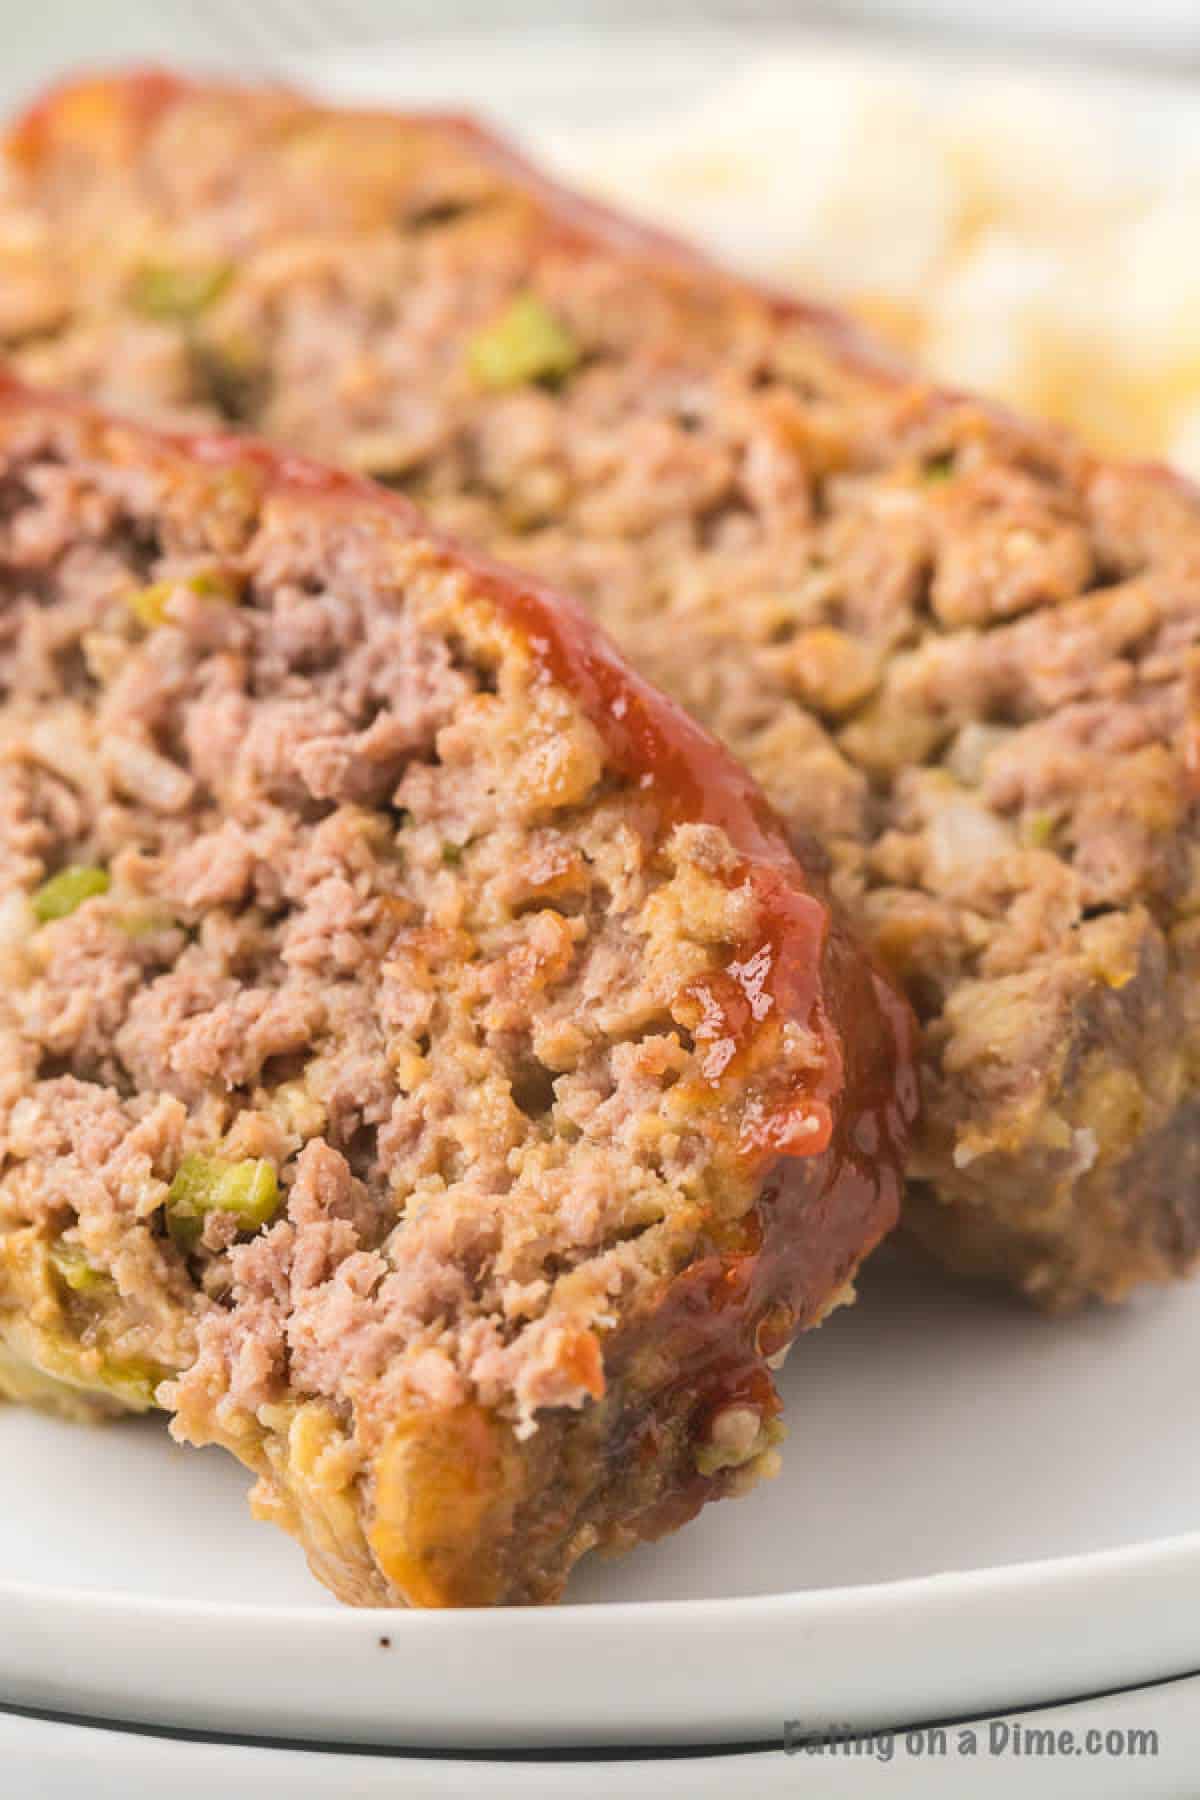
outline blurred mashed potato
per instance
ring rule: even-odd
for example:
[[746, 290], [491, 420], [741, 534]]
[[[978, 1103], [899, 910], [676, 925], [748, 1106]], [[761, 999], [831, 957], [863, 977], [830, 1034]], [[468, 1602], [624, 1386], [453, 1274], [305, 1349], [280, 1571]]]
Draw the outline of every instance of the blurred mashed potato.
[[726, 261], [849, 307], [941, 376], [1074, 426], [1107, 451], [1166, 457], [1200, 478], [1200, 112], [1176, 89], [1006, 76], [827, 50], [755, 62], [669, 120], [559, 133], [541, 144], [576, 181], [710, 245]]

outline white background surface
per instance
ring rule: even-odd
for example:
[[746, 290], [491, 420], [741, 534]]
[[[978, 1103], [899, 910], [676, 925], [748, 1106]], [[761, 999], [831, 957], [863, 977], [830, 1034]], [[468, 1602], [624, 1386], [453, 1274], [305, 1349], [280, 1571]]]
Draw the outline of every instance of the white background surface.
[[959, 0], [658, 0], [650, 7], [642, 0], [446, 0], [434, 7], [426, 0], [39, 0], [0, 0], [0, 104], [6, 105], [69, 65], [145, 57], [248, 69], [278, 61], [284, 53], [324, 52], [343, 43], [378, 44], [391, 40], [418, 47], [449, 34], [492, 32], [513, 41], [587, 29], [607, 35], [624, 30], [655, 29], [684, 52], [706, 28], [734, 32], [743, 45], [777, 28], [845, 29], [857, 33], [883, 27], [914, 41], [1044, 44], [1060, 57], [1078, 46], [1115, 65], [1200, 70], [1200, 9], [1193, 0]]

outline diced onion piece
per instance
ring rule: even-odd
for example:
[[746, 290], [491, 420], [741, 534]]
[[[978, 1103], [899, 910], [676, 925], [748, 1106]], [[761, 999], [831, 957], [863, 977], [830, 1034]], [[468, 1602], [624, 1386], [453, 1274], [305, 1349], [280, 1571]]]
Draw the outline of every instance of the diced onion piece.
[[182, 811], [190, 802], [194, 786], [193, 779], [175, 764], [144, 743], [134, 739], [114, 736], [103, 743], [101, 757], [106, 771], [131, 798], [144, 804], [155, 812], [171, 814]]

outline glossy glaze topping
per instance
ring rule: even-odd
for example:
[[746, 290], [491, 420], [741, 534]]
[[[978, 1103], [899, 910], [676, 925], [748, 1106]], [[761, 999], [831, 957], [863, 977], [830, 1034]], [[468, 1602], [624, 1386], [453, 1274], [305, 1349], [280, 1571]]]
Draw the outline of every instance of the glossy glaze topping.
[[[660, 841], [682, 821], [717, 825], [742, 855], [729, 880], [751, 885], [756, 899], [754, 936], [742, 943], [725, 968], [695, 986], [704, 1071], [714, 1088], [736, 1057], [767, 1054], [788, 1020], [800, 1021], [819, 1038], [823, 1050], [809, 1089], [799, 1095], [790, 1083], [767, 1095], [742, 1121], [740, 1148], [748, 1164], [820, 1154], [829, 1146], [834, 1102], [846, 1102], [842, 1031], [861, 1032], [890, 1042], [908, 1077], [911, 1045], [905, 1008], [883, 988], [850, 1017], [823, 992], [823, 967], [831, 912], [825, 898], [808, 886], [778, 820], [756, 784], [722, 745], [627, 665], [579, 605], [433, 530], [406, 498], [351, 475], [231, 434], [160, 435], [139, 429], [140, 440], [209, 467], [251, 473], [262, 493], [289, 492], [325, 501], [349, 498], [387, 516], [388, 528], [422, 544], [474, 578], [477, 588], [519, 630], [542, 669], [575, 697], [600, 734], [612, 763], [654, 808]], [[85, 411], [70, 400], [36, 395], [6, 376], [0, 395], [5, 404]], [[885, 1071], [877, 1094], [857, 1097], [873, 1115], [894, 1105], [893, 1076]]]

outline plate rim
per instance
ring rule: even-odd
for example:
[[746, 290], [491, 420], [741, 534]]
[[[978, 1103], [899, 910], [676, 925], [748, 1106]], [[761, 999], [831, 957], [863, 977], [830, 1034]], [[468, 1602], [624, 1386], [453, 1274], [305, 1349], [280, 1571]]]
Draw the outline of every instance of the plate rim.
[[[1200, 1530], [1108, 1549], [840, 1587], [763, 1595], [443, 1611], [228, 1604], [13, 1581], [0, 1582], [0, 1690], [8, 1704], [124, 1723], [368, 1747], [478, 1751], [764, 1743], [782, 1739], [788, 1721], [854, 1730], [902, 1728], [921, 1718], [951, 1719], [1084, 1700], [1118, 1687], [1171, 1680], [1200, 1672]], [[872, 1678], [863, 1680], [864, 1633], [872, 1645]]]
[[[614, 1657], [583, 1738], [596, 1744], [663, 1744], [729, 1740], [732, 1710], [697, 1720], [698, 1696], [686, 1721], [680, 1707], [660, 1725], [636, 1720], [625, 1730], [617, 1717], [635, 1671], [710, 1635], [738, 1643], [763, 1684], [754, 1703], [778, 1728], [786, 1715], [776, 1705], [787, 1684], [767, 1681], [769, 1657], [821, 1626], [857, 1639], [874, 1623], [921, 1666], [920, 1647], [951, 1631], [971, 1640], [975, 1662], [961, 1672], [954, 1698], [933, 1710], [964, 1712], [1092, 1697], [1113, 1688], [1113, 1668], [1099, 1675], [1102, 1621], [1121, 1613], [1150, 1624], [1157, 1605], [1187, 1582], [1200, 1601], [1200, 1529], [1100, 1548], [866, 1582], [756, 1594], [632, 1601], [564, 1601], [554, 1608], [470, 1608], [443, 1612], [191, 1600], [69, 1583], [0, 1579], [0, 1608], [9, 1628], [0, 1637], [0, 1686], [6, 1693], [53, 1694], [58, 1681], [91, 1698], [96, 1719], [102, 1695], [125, 1697], [114, 1718], [184, 1726], [218, 1718], [221, 1673], [206, 1638], [240, 1633], [246, 1647], [269, 1647], [291, 1671], [316, 1649], [339, 1648], [378, 1670], [380, 1637], [395, 1637], [396, 1662], [371, 1689], [366, 1702], [378, 1710], [412, 1650], [461, 1644], [478, 1669], [497, 1644], [552, 1671], [555, 1658], [583, 1647]], [[1174, 1606], [1168, 1629], [1123, 1648], [1121, 1681], [1176, 1679], [1200, 1670], [1200, 1607]], [[1064, 1675], [1032, 1695], [1004, 1665], [1036, 1617], [1030, 1600], [1059, 1603], [1051, 1648], [1070, 1644], [1083, 1686]], [[383, 62], [398, 46], [380, 44], [291, 64], [298, 77], [335, 96], [352, 60]], [[531, 1738], [527, 1711], [514, 1715], [516, 1735], [486, 1734], [495, 1747], [581, 1741], [578, 1709]], [[428, 1731], [403, 1708], [374, 1741], [443, 1747], [448, 1739], [432, 1714]], [[844, 1710], [851, 1723], [895, 1723], [921, 1672], [919, 1667], [893, 1705], [848, 1696]], [[1087, 72], [1079, 78], [1159, 96], [1174, 77]], [[135, 1652], [155, 1680], [132, 1701], [117, 1646]], [[531, 32], [522, 36], [522, 54], [554, 43], [578, 51], [581, 34]], [[329, 1715], [285, 1719], [293, 1734], [329, 1740]], [[791, 30], [786, 41], [800, 47], [850, 48], [844, 37]], [[154, 1658], [169, 1641], [190, 1641], [193, 1657], [159, 1669]], [[926, 66], [938, 55], [910, 45], [894, 59]], [[363, 1742], [362, 1710], [332, 1733]], [[728, 28], [692, 46], [702, 54], [739, 36]], [[191, 1674], [206, 1698], [188, 1710], [180, 1690]], [[485, 34], [454, 34], [460, 49], [495, 42]], [[458, 1743], [481, 1742], [475, 1726], [458, 1719]], [[861, 44], [863, 60], [879, 63], [881, 46]], [[423, 51], [450, 34], [434, 32], [417, 38]], [[1029, 65], [1015, 57], [998, 65], [996, 74]], [[958, 65], [972, 59], [948, 50], [940, 59]], [[287, 1717], [276, 1707], [256, 1729]], [[992, 1696], [962, 1705], [963, 1690]], [[635, 35], [616, 26], [603, 40]], [[781, 35], [763, 34], [764, 50]]]

